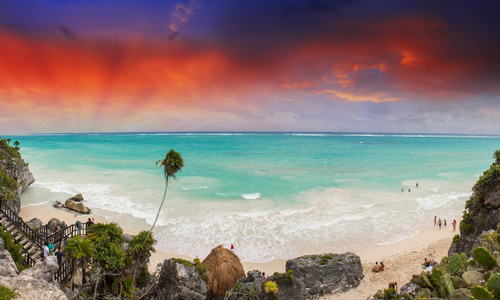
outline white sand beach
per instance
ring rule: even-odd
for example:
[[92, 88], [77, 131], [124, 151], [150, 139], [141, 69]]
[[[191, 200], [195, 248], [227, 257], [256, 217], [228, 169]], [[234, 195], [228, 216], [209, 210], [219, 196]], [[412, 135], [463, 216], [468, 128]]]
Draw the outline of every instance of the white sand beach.
[[[416, 236], [388, 245], [375, 245], [369, 248], [355, 253], [361, 257], [365, 277], [358, 287], [342, 294], [321, 296], [321, 299], [366, 299], [380, 289], [387, 288], [389, 282], [398, 281], [398, 288], [409, 282], [413, 274], [419, 274], [422, 270], [421, 266], [425, 258], [431, 255], [438, 261], [447, 254], [453, 236], [459, 232], [453, 232], [451, 224], [446, 228], [438, 229], [438, 227], [424, 228]], [[49, 207], [42, 205], [22, 207], [20, 215], [26, 222], [36, 217], [46, 224], [51, 218], [56, 218], [69, 224], [73, 224], [77, 218], [84, 222], [89, 218], [94, 218], [96, 222], [110, 222], [104, 218], [96, 214], [82, 215], [66, 210]], [[259, 270], [271, 274], [275, 272], [284, 272], [286, 260], [278, 259], [263, 263], [242, 262], [246, 272], [253, 270]], [[158, 264], [169, 258], [174, 257], [188, 259], [193, 258], [185, 255], [165, 252], [157, 250], [151, 257], [149, 266], [150, 272], [154, 272]], [[370, 272], [375, 262], [384, 262], [385, 271], [378, 273]], [[118, 224], [127, 232], [135, 234], [134, 230], [122, 224]], [[432, 224], [431, 218], [428, 224]], [[235, 249], [236, 255], [239, 249]], [[228, 247], [230, 245], [222, 245]]]

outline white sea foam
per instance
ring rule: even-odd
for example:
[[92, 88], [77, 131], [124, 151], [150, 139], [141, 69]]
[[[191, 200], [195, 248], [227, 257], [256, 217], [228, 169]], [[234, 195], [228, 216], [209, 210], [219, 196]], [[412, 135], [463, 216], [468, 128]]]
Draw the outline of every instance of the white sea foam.
[[248, 200], [252, 200], [259, 199], [261, 194], [259, 193], [252, 193], [250, 194], [241, 194], [241, 197], [244, 199]]
[[202, 187], [194, 187], [190, 188], [188, 187], [184, 187], [181, 189], [187, 191], [192, 190], [196, 190], [205, 189], [209, 188], [204, 186]]

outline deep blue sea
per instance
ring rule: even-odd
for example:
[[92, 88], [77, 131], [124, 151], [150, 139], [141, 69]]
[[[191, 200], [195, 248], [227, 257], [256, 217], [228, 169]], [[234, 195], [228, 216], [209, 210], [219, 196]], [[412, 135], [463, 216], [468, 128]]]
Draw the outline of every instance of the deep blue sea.
[[290, 258], [305, 254], [329, 252], [357, 251], [371, 245], [392, 243], [416, 234], [421, 228], [433, 226], [434, 214], [449, 221], [459, 218], [476, 180], [492, 163], [494, 150], [500, 149], [500, 136], [405, 135], [401, 134], [267, 133], [117, 133], [113, 134], [70, 134], [3, 136], [20, 142], [21, 153], [37, 181], [22, 195], [23, 205], [51, 205], [55, 200], [62, 201], [78, 193], [82, 193], [89, 207], [96, 213], [138, 231], [150, 228], [163, 195], [165, 183], [162, 169], [154, 164], [172, 148], [182, 154], [185, 164], [176, 181], [170, 181], [166, 200], [154, 234], [158, 241], [157, 248], [169, 252], [205, 257], [214, 246], [234, 244], [241, 259], [248, 261], [261, 262], [277, 258]]

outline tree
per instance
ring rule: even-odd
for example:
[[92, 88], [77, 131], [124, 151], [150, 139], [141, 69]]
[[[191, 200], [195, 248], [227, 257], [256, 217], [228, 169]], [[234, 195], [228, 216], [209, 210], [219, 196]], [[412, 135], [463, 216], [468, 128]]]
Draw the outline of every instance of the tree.
[[20, 142], [19, 141], [15, 141], [14, 144], [16, 150], [17, 150], [21, 149], [19, 148]]
[[134, 266], [133, 269], [133, 278], [136, 279], [136, 271], [138, 267], [144, 265], [147, 261], [151, 254], [151, 252], [156, 252], [153, 246], [156, 242], [153, 237], [148, 231], [141, 231], [140, 233], [132, 237], [131, 241], [129, 243], [127, 250]]
[[11, 140], [12, 139], [8, 138], [6, 140], [9, 145], [10, 145]]
[[67, 244], [64, 249], [67, 255], [72, 261], [72, 276], [71, 289], [74, 290], [74, 274], [76, 266], [76, 261], [78, 261], [82, 269], [82, 284], [86, 284], [86, 262], [87, 258], [91, 257], [93, 252], [92, 251], [92, 245], [89, 239], [83, 239], [78, 235], [68, 240]]
[[164, 159], [156, 162], [157, 166], [159, 162], [161, 167], [163, 167], [165, 179], [165, 188], [163, 198], [161, 204], [159, 208], [154, 222], [148, 234], [150, 235], [155, 226], [165, 199], [169, 178], [176, 179], [175, 175], [178, 171], [179, 173], [184, 165], [184, 163], [181, 154], [173, 149], [171, 149], [166, 155]]

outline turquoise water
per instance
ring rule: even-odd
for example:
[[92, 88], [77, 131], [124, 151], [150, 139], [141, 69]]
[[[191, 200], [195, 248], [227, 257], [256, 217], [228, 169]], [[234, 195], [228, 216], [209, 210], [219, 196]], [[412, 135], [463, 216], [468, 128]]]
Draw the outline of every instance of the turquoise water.
[[500, 137], [492, 136], [385, 135], [373, 134], [212, 133], [145, 133], [141, 134], [85, 134], [8, 136], [21, 143], [21, 152], [37, 181], [23, 194], [23, 205], [51, 205], [55, 200], [62, 201], [78, 193], [82, 193], [88, 205], [96, 213], [138, 231], [150, 228], [163, 194], [165, 184], [162, 170], [154, 164], [172, 148], [182, 154], [185, 164], [177, 180], [169, 183], [166, 201], [155, 231], [159, 249], [169, 252], [204, 257], [214, 246], [234, 244], [238, 255], [244, 260], [259, 262], [311, 253], [354, 251], [376, 244], [391, 243], [417, 233], [420, 228], [432, 225], [434, 214], [449, 221], [459, 218], [475, 181], [493, 161], [493, 152], [500, 147]]

